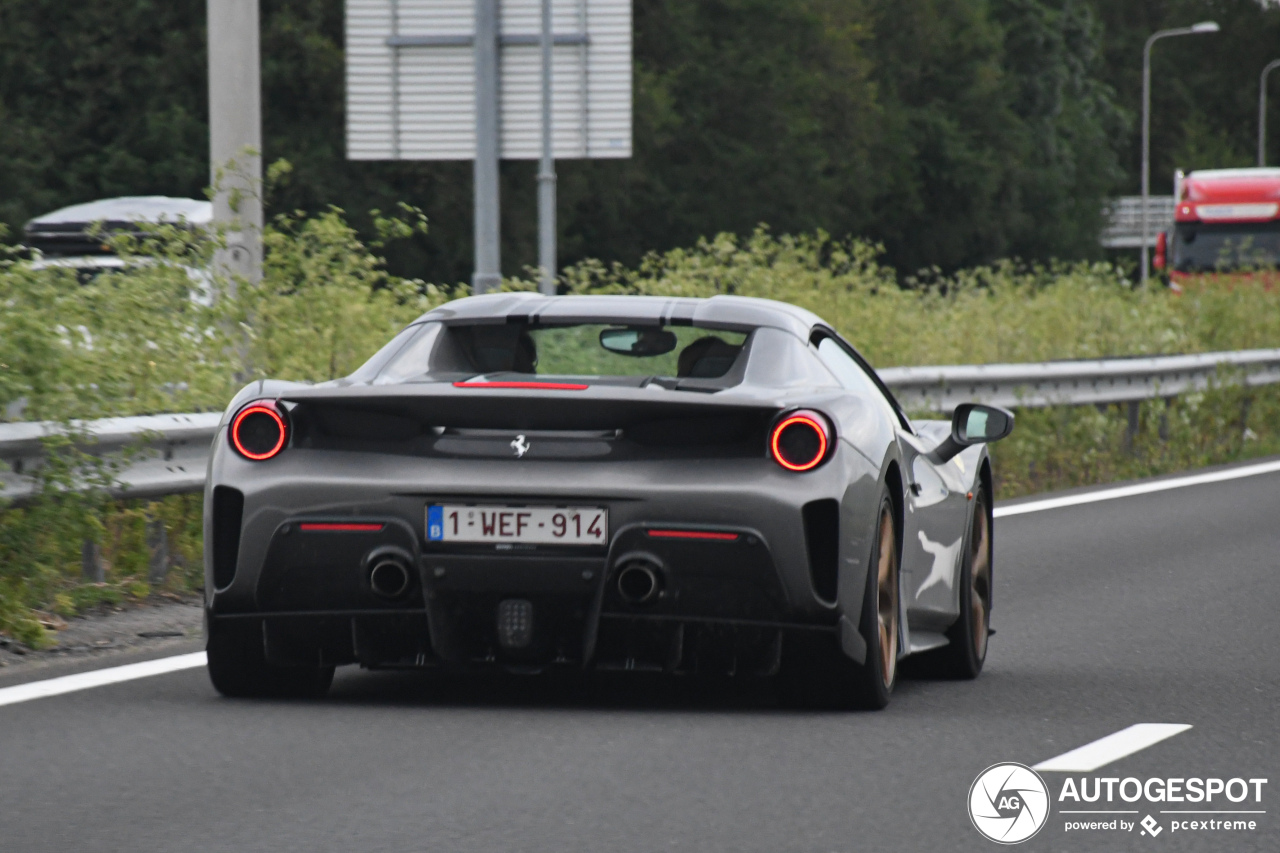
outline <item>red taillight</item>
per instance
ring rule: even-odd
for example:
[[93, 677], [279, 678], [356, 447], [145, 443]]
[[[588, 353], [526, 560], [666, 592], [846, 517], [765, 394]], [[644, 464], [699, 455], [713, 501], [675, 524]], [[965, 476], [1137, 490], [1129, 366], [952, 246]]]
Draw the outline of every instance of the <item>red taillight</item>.
[[783, 467], [791, 471], [800, 472], [811, 470], [823, 462], [827, 456], [831, 441], [829, 433], [830, 429], [824, 417], [813, 412], [801, 411], [786, 416], [773, 427], [770, 437], [770, 452], [774, 460]]
[[343, 522], [337, 523], [315, 522], [304, 522], [299, 524], [299, 529], [303, 532], [381, 532], [385, 525], [378, 523], [357, 523]]
[[726, 541], [733, 541], [739, 539], [739, 534], [726, 532], [690, 530], [651, 529], [646, 532], [651, 538], [668, 539], [680, 539]]
[[256, 461], [267, 460], [279, 454], [286, 444], [288, 436], [288, 427], [284, 418], [272, 402], [256, 402], [242, 408], [234, 418], [229, 431], [230, 440], [236, 451], [246, 458]]

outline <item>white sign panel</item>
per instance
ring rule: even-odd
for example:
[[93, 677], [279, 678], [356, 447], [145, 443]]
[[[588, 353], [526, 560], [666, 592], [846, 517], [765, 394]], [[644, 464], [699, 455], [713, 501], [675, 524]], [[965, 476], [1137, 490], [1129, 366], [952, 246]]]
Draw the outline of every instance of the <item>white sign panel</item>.
[[[475, 5], [473, 0], [346, 0], [347, 126], [348, 159], [359, 160], [467, 160], [475, 157], [475, 74], [474, 55]], [[553, 0], [553, 148], [556, 159], [630, 157], [632, 132], [631, 0]], [[537, 159], [540, 155], [540, 0], [501, 0], [499, 7], [500, 117], [500, 157], [504, 159]]]

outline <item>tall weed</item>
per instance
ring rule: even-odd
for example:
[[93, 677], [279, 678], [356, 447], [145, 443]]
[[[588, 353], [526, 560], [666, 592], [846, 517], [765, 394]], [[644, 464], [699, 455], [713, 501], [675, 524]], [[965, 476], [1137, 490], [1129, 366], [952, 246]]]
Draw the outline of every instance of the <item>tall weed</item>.
[[[62, 424], [62, 430], [46, 443], [47, 464], [36, 473], [40, 487], [36, 499], [0, 513], [0, 629], [36, 646], [48, 639], [38, 611], [66, 615], [86, 606], [150, 594], [147, 528], [164, 525], [172, 565], [164, 585], [175, 592], [201, 584], [200, 496], [175, 496], [153, 502], [119, 499], [115, 472], [122, 460], [100, 456], [75, 424], [80, 419], [184, 411], [220, 411], [239, 387], [256, 378], [275, 376], [317, 382], [350, 373], [406, 323], [446, 297], [434, 286], [388, 275], [373, 247], [363, 245], [337, 209], [310, 218], [295, 214], [277, 217], [264, 234], [265, 260], [262, 281], [253, 283], [214, 273], [213, 258], [223, 244], [222, 234], [199, 234], [174, 224], [111, 240], [127, 266], [85, 281], [73, 270], [54, 266], [42, 269], [10, 260], [0, 266], [0, 420], [44, 420]], [[378, 217], [385, 240], [408, 236], [426, 226], [421, 214], [408, 207], [397, 217]], [[87, 548], [103, 569], [103, 582], [85, 584], [81, 574]]]
[[[150, 593], [147, 530], [163, 524], [173, 565], [162, 585], [171, 592], [192, 589], [202, 583], [199, 495], [172, 496], [156, 502], [112, 498], [113, 466], [76, 434], [75, 419], [178, 411], [219, 410], [241, 385], [260, 376], [320, 382], [350, 373], [405, 323], [447, 298], [449, 289], [388, 274], [374, 246], [362, 244], [337, 208], [315, 216], [279, 215], [264, 233], [264, 277], [256, 284], [209, 273], [220, 239], [170, 225], [114, 241], [130, 266], [84, 283], [71, 271], [0, 262], [0, 419], [61, 421], [65, 434], [51, 440], [40, 498], [0, 513], [0, 629], [34, 646], [47, 641], [45, 624], [95, 603], [113, 603]], [[901, 284], [881, 262], [879, 246], [823, 234], [775, 235], [763, 227], [744, 239], [722, 234], [689, 248], [651, 254], [633, 268], [587, 261], [562, 272], [563, 292], [706, 296], [733, 294], [782, 300], [813, 310], [855, 343], [875, 366], [1035, 361], [1194, 352], [1280, 346], [1280, 296], [1263, 281], [1245, 276], [1203, 282], [1178, 296], [1161, 287], [1133, 288], [1114, 267], [1100, 264], [1021, 265], [1010, 261], [948, 275], [929, 270]], [[1015, 434], [992, 449], [1000, 497], [1162, 473], [1280, 451], [1280, 388], [1227, 387], [1139, 406], [1136, 431], [1130, 427], [1126, 407], [1066, 407], [1021, 411]], [[393, 216], [376, 215], [385, 243], [426, 228], [420, 213], [407, 207]], [[81, 581], [85, 542], [96, 549], [106, 573], [101, 584]], [[509, 289], [535, 289], [532, 276], [508, 280]]]

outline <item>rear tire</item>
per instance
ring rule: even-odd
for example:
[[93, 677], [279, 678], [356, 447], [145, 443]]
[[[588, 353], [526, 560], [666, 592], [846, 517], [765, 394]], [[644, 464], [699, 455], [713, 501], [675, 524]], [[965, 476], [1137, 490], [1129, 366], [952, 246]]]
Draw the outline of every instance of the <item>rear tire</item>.
[[830, 637], [821, 635], [789, 637], [785, 646], [781, 685], [786, 699], [793, 704], [809, 707], [879, 710], [887, 706], [897, 679], [899, 648], [899, 554], [896, 519], [890, 497], [885, 492], [881, 499], [858, 630], [866, 643], [866, 659], [862, 665], [850, 659]]
[[210, 619], [207, 646], [207, 669], [213, 686], [224, 696], [236, 698], [319, 698], [327, 693], [334, 675], [334, 667], [283, 667], [270, 664], [265, 659], [260, 626], [221, 625]]
[[969, 680], [976, 678], [982, 670], [987, 652], [992, 596], [992, 546], [990, 500], [983, 486], [976, 495], [972, 522], [966, 538], [960, 581], [959, 617], [947, 631], [949, 645], [929, 653], [926, 660], [930, 673], [942, 678]]

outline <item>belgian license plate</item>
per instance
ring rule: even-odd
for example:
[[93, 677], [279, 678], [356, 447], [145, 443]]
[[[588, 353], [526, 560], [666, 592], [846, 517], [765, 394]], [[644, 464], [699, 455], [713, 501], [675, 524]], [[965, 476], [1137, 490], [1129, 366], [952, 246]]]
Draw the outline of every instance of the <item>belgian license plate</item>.
[[580, 545], [602, 545], [608, 542], [608, 510], [600, 507], [522, 507], [450, 505], [428, 505], [426, 512], [427, 539], [434, 542], [559, 544]]

